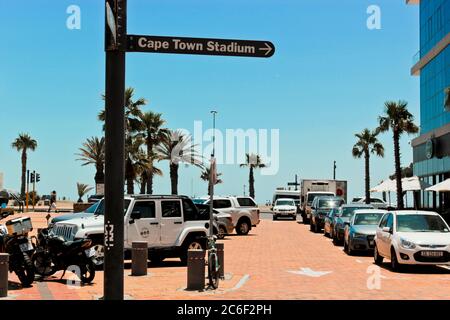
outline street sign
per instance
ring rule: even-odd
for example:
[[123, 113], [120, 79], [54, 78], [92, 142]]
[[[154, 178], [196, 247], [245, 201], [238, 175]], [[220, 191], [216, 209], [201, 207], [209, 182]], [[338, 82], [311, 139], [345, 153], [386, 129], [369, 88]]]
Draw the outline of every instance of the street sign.
[[134, 52], [160, 53], [177, 54], [209, 55], [222, 56], [232, 56], [251, 57], [268, 58], [274, 55], [275, 50], [275, 46], [269, 41], [240, 40], [222, 39], [195, 38], [183, 37], [148, 36], [143, 35], [127, 35], [127, 52]]

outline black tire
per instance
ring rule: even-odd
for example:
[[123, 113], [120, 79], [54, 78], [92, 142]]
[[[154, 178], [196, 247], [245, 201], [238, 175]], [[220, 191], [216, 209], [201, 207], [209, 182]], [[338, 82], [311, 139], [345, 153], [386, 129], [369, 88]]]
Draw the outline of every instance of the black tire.
[[247, 235], [251, 229], [251, 226], [247, 220], [245, 219], [246, 220], [241, 220], [236, 227], [236, 231], [238, 235]]
[[310, 227], [310, 231], [313, 232], [314, 230], [313, 224], [311, 218], [309, 222]]
[[22, 264], [15, 272], [19, 279], [23, 287], [30, 287], [31, 285], [34, 281], [35, 273], [33, 264], [32, 260], [27, 253], [23, 253], [23, 260]]
[[379, 254], [376, 244], [374, 250], [374, 261], [376, 265], [381, 266], [383, 262], [384, 258]]
[[217, 267], [216, 263], [217, 261], [213, 254], [211, 254], [208, 259], [208, 271], [209, 285], [214, 289], [218, 289], [219, 285], [220, 279], [219, 271], [217, 269], [216, 271]]
[[206, 244], [204, 240], [200, 239], [197, 238], [199, 237], [188, 237], [183, 244], [182, 249], [181, 247], [180, 259], [183, 265], [187, 265], [187, 260], [188, 250], [196, 248], [196, 249], [200, 249], [205, 250], [206, 246]]
[[79, 265], [81, 273], [80, 277], [80, 281], [84, 284], [88, 284], [92, 282], [94, 280], [96, 271], [96, 266], [91, 259], [87, 259], [80, 267]]
[[278, 219], [276, 215], [273, 215], [273, 221], [276, 221]]
[[346, 242], [344, 239], [344, 251], [346, 246], [346, 253], [350, 256], [352, 256], [354, 253], [352, 249], [351, 248], [351, 244]]
[[395, 250], [392, 247], [391, 252], [391, 267], [392, 271], [397, 272], [401, 272], [402, 270], [402, 265], [398, 262]]
[[153, 265], [162, 265], [160, 264], [164, 261], [165, 257], [164, 257], [159, 254], [151, 254], [149, 257], [150, 260]]

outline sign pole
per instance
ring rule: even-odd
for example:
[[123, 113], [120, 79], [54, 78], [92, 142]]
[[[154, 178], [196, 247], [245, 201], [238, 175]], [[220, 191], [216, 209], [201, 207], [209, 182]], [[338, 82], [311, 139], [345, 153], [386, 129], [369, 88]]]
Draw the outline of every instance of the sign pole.
[[104, 300], [123, 300], [124, 296], [124, 219], [123, 215], [124, 205], [124, 163], [125, 115], [124, 107], [125, 85], [125, 53], [124, 46], [126, 42], [126, 0], [106, 0], [106, 24], [105, 29], [106, 69], [105, 107], [105, 224], [104, 236], [105, 246], [104, 271]]
[[36, 187], [35, 189], [36, 183], [36, 173], [37, 172], [33, 171], [34, 175], [34, 180], [32, 181], [33, 183], [32, 201], [32, 205], [33, 211], [35, 210], [35, 206], [36, 192]]
[[29, 198], [29, 188], [30, 176], [29, 178], [30, 173], [28, 169], [27, 171], [26, 184], [26, 195], [25, 199], [26, 203], [26, 212], [28, 212], [29, 204], [28, 206]]

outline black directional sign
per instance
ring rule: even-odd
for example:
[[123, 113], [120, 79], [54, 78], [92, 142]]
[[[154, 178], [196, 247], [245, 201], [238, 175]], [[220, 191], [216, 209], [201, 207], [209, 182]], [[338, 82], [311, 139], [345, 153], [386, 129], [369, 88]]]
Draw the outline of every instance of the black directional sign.
[[177, 54], [211, 55], [222, 56], [231, 56], [252, 57], [267, 58], [272, 57], [275, 51], [275, 47], [271, 42], [267, 41], [241, 40], [219, 39], [198, 38], [178, 37], [150, 36], [142, 35], [127, 35], [127, 52], [134, 52], [162, 53]]

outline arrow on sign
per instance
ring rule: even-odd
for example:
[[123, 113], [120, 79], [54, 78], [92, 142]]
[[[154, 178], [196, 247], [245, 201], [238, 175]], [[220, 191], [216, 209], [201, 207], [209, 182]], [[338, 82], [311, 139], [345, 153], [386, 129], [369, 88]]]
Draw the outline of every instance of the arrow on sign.
[[273, 49], [272, 50], [272, 46], [271, 46], [267, 43], [265, 43], [265, 47], [263, 48], [259, 48], [260, 51], [266, 51], [265, 55], [267, 56], [271, 53]]

